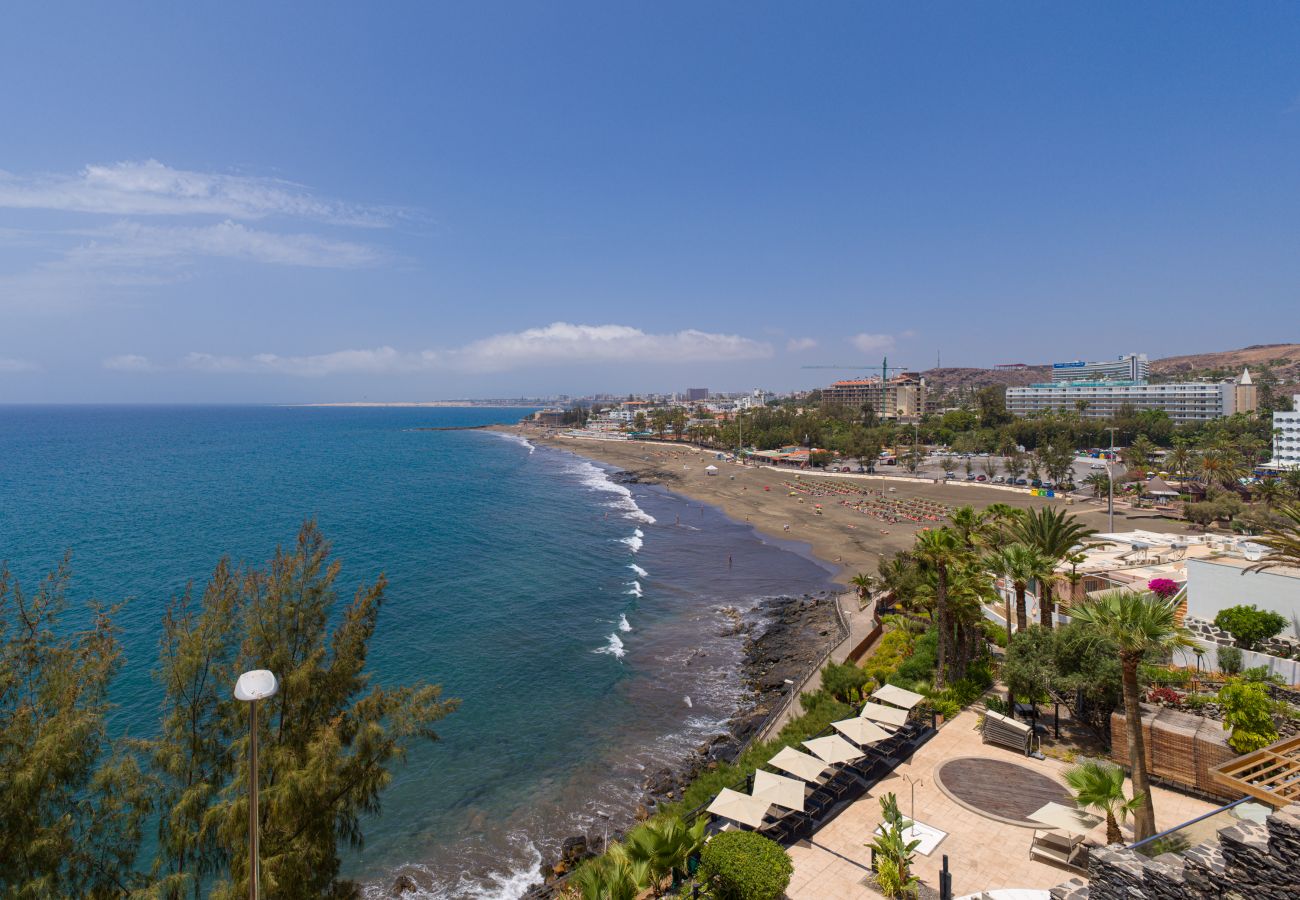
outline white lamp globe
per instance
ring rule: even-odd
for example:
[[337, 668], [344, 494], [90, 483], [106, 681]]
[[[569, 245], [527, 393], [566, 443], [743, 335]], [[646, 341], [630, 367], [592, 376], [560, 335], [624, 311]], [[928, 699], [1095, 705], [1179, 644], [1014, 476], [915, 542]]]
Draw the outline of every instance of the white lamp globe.
[[268, 698], [276, 694], [278, 687], [278, 683], [274, 674], [268, 670], [253, 670], [244, 673], [240, 676], [234, 689], [234, 696], [239, 700], [247, 702]]

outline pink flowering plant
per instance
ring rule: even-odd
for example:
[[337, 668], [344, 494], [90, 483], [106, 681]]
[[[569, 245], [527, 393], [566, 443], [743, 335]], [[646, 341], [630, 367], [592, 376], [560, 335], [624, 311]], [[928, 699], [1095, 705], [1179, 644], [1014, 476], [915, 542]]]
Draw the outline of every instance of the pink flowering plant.
[[1148, 584], [1148, 589], [1153, 593], [1162, 599], [1167, 600], [1175, 595], [1179, 589], [1178, 583], [1171, 579], [1165, 578], [1156, 578], [1150, 580]]

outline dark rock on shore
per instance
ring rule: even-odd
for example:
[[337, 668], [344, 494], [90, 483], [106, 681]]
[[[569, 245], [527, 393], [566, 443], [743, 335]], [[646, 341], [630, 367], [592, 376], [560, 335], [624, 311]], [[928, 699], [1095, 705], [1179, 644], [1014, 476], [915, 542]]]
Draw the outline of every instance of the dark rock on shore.
[[784, 693], [792, 688], [786, 680], [797, 684], [824, 652], [841, 635], [835, 596], [829, 593], [777, 598], [760, 603], [759, 612], [769, 620], [761, 634], [747, 642], [745, 672], [746, 681], [756, 696], [754, 710], [761, 708], [775, 709]]

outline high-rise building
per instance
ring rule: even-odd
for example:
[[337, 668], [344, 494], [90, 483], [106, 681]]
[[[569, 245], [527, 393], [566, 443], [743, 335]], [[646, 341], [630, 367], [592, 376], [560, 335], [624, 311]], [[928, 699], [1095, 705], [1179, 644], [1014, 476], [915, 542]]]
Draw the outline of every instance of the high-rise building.
[[915, 373], [903, 373], [883, 383], [879, 377], [838, 381], [820, 391], [823, 402], [861, 408], [869, 405], [881, 419], [918, 418], [925, 413], [927, 386], [925, 380]]
[[[1164, 410], [1175, 422], [1201, 422], [1256, 409], [1256, 389], [1247, 369], [1236, 380], [1221, 382], [1174, 382], [1154, 384], [1148, 382], [1146, 356], [1131, 354], [1114, 363], [1064, 363], [1053, 366], [1053, 382], [1010, 388], [1006, 392], [1006, 405], [1009, 412], [1020, 417], [1050, 411], [1076, 411], [1088, 418], [1111, 418], [1123, 408]], [[1057, 375], [1061, 371], [1073, 372], [1088, 371], [1096, 373], [1092, 379]], [[1136, 374], [1141, 377], [1116, 377]]]
[[707, 400], [709, 397], [709, 388], [687, 388], [685, 399], [689, 402], [695, 402]]
[[1273, 466], [1282, 469], [1291, 469], [1300, 468], [1300, 394], [1293, 396], [1293, 412], [1273, 411]]
[[1054, 363], [1052, 367], [1052, 383], [1056, 384], [1080, 381], [1115, 381], [1146, 382], [1149, 377], [1149, 362], [1146, 355], [1129, 353], [1114, 360], [1093, 362], [1077, 361]]

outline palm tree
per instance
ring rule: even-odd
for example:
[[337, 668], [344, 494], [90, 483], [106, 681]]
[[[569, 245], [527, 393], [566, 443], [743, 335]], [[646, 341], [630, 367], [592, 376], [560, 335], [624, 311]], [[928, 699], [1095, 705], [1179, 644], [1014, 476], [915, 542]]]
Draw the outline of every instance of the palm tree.
[[1105, 496], [1108, 492], [1110, 484], [1110, 480], [1109, 476], [1102, 472], [1096, 472], [1088, 475], [1084, 480], [1084, 484], [1092, 487], [1093, 491], [1094, 497], [1099, 498]]
[[1064, 773], [1064, 779], [1074, 792], [1076, 804], [1086, 808], [1090, 807], [1104, 813], [1106, 819], [1107, 835], [1107, 845], [1122, 844], [1124, 839], [1119, 826], [1127, 817], [1128, 813], [1138, 811], [1142, 801], [1141, 794], [1128, 799], [1124, 793], [1125, 774], [1121, 768], [1110, 763], [1096, 760], [1086, 760]]
[[1185, 444], [1178, 444], [1167, 453], [1165, 461], [1167, 471], [1180, 482], [1185, 481], [1187, 476], [1191, 473], [1197, 461], [1195, 453]]
[[1272, 524], [1259, 536], [1252, 539], [1255, 543], [1265, 546], [1268, 551], [1260, 562], [1244, 570], [1246, 573], [1266, 570], [1270, 568], [1283, 566], [1300, 568], [1300, 504], [1286, 504], [1275, 511], [1280, 517], [1280, 524]]
[[1262, 503], [1266, 507], [1270, 507], [1282, 497], [1283, 491], [1281, 484], [1275, 479], [1265, 479], [1252, 488], [1252, 499]]
[[1199, 462], [1200, 471], [1199, 480], [1208, 488], [1216, 485], [1234, 489], [1239, 486], [1241, 478], [1245, 477], [1247, 471], [1239, 454], [1231, 447], [1213, 447], [1206, 450], [1201, 454]]
[[648, 870], [650, 885], [655, 896], [662, 896], [663, 880], [677, 871], [684, 871], [690, 856], [697, 852], [703, 844], [707, 820], [701, 816], [690, 829], [679, 817], [653, 822], [632, 831], [625, 846], [627, 858], [633, 864], [644, 863]]
[[[1096, 531], [1083, 525], [1077, 518], [1056, 508], [1046, 507], [1028, 510], [1012, 524], [1009, 533], [1013, 540], [1031, 547], [1048, 560], [1053, 568], [1057, 563], [1066, 559], [1076, 547], [1085, 543]], [[1054, 607], [1052, 596], [1051, 575], [1039, 579], [1040, 623], [1047, 628], [1052, 628]]]
[[635, 900], [651, 879], [649, 866], [644, 860], [632, 861], [624, 845], [616, 843], [610, 845], [604, 855], [584, 863], [576, 872], [572, 880], [583, 900]]
[[1283, 480], [1290, 494], [1297, 499], [1300, 499], [1300, 468], [1288, 470], [1283, 476]]
[[871, 597], [871, 592], [875, 585], [875, 579], [870, 575], [866, 573], [858, 573], [850, 579], [849, 583], [856, 589], [859, 599], [860, 607], [864, 607]]
[[969, 505], [964, 505], [954, 510], [951, 514], [949, 527], [957, 536], [966, 550], [972, 550], [979, 544], [983, 544], [987, 539], [989, 521], [986, 512], [979, 512]]
[[936, 577], [935, 592], [934, 621], [938, 630], [937, 665], [935, 688], [942, 688], [946, 683], [951, 658], [952, 620], [948, 606], [948, 582], [951, 568], [961, 563], [966, 557], [966, 550], [958, 534], [947, 526], [918, 534], [911, 554], [913, 558], [933, 571]]
[[1073, 620], [1090, 626], [1102, 637], [1118, 647], [1121, 665], [1123, 698], [1135, 800], [1140, 801], [1135, 813], [1135, 836], [1138, 841], [1151, 836], [1156, 832], [1140, 717], [1138, 667], [1146, 654], [1168, 655], [1175, 648], [1193, 645], [1187, 632], [1177, 623], [1174, 605], [1150, 593], [1115, 590], [1085, 601], [1071, 610]]
[[[986, 564], [990, 570], [1010, 580], [1016, 595], [1015, 613], [1016, 631], [1023, 631], [1027, 626], [1027, 613], [1025, 595], [1030, 581], [1042, 581], [1051, 576], [1053, 569], [1051, 562], [1033, 548], [1021, 543], [1014, 543], [998, 549], [986, 558]], [[1011, 633], [1010, 599], [1008, 599], [1007, 621], [1009, 638]]]

